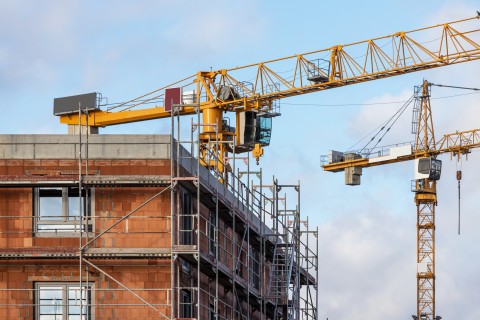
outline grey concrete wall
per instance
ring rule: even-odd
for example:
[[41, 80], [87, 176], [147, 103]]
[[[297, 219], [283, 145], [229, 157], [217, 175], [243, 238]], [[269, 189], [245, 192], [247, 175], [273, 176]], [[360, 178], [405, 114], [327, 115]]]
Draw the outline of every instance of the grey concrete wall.
[[[88, 140], [88, 159], [170, 159], [170, 135], [101, 135], [89, 135]], [[34, 135], [0, 135], [0, 159], [78, 159], [79, 155], [79, 135], [48, 135], [36, 134]], [[86, 136], [82, 136], [82, 158], [86, 157]]]

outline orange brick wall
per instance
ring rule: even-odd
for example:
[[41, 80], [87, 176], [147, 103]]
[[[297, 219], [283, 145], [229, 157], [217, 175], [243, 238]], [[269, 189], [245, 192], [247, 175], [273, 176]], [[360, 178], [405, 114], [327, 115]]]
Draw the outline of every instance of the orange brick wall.
[[[129, 262], [130, 266], [102, 266], [102, 262], [98, 262], [99, 267], [111, 276], [125, 285], [155, 307], [158, 311], [151, 308], [130, 292], [124, 289], [113, 280], [96, 270], [89, 269], [89, 281], [94, 283], [93, 304], [92, 310], [96, 319], [138, 319], [159, 318], [160, 313], [168, 315], [171, 309], [165, 305], [171, 297], [170, 292], [170, 263], [158, 260], [142, 264]], [[30, 266], [28, 262], [18, 265], [0, 266], [0, 304], [9, 306], [0, 308], [0, 319], [33, 319], [35, 313], [34, 309], [35, 283], [57, 281], [79, 283], [79, 270], [78, 265], [71, 261], [40, 261], [36, 264]], [[86, 282], [86, 275], [84, 271], [82, 281]]]
[[124, 289], [108, 277], [103, 274], [99, 274], [96, 286], [97, 291], [94, 299], [96, 304], [95, 313], [96, 319], [143, 319], [162, 318], [161, 315], [170, 315], [170, 308], [169, 304], [171, 300], [171, 283], [170, 262], [158, 261], [159, 265], [135, 266], [135, 264], [127, 266], [109, 266], [101, 267], [108, 275], [114, 278], [126, 286], [154, 307], [157, 311], [146, 304], [132, 293]]
[[[140, 210], [114, 228], [93, 246], [122, 248], [137, 247], [170, 247], [170, 192], [165, 192]], [[38, 248], [55, 246], [78, 247], [80, 242], [77, 237], [68, 238], [62, 237], [42, 238], [34, 237], [32, 232], [33, 198], [31, 188], [18, 188], [10, 189], [0, 188], [0, 248], [27, 248], [34, 247]], [[129, 213], [163, 188], [95, 188], [95, 230], [97, 234], [113, 224], [120, 218]], [[105, 175], [164, 175], [170, 173], [170, 160], [94, 160], [89, 162], [89, 171]], [[64, 172], [78, 172], [78, 166], [77, 161], [71, 160], [1, 160], [6, 166], [0, 166], [0, 174], [11, 175], [28, 175], [34, 173], [39, 173], [49, 175], [60, 175]]]
[[[170, 315], [171, 285], [170, 260], [139, 259], [133, 260], [96, 260], [91, 261], [111, 276], [134, 291], [157, 309], [156, 311], [102, 273], [89, 267], [89, 279], [94, 282], [95, 291], [93, 301], [96, 319], [140, 319], [159, 318], [160, 314]], [[0, 319], [34, 319], [34, 288], [36, 282], [79, 282], [79, 259], [63, 260], [3, 260], [0, 267], [0, 306]], [[54, 250], [78, 249], [80, 240], [76, 237], [34, 237], [33, 232], [33, 188], [0, 188], [0, 251], [8, 252], [13, 249]], [[166, 191], [99, 239], [90, 247], [113, 248], [171, 248], [170, 222], [170, 192]], [[136, 208], [164, 188], [97, 188], [95, 190], [95, 210], [92, 214], [95, 218], [95, 234], [99, 233]], [[170, 160], [96, 160], [89, 162], [89, 173], [107, 175], [168, 175], [170, 171]], [[69, 160], [0, 160], [0, 175], [56, 175], [78, 173], [78, 162]], [[82, 282], [86, 280], [86, 274], [84, 270]]]
[[[160, 318], [161, 314], [170, 315], [171, 311], [167, 305], [172, 302], [170, 260], [137, 259], [133, 260], [96, 260], [91, 261], [112, 277], [136, 292], [155, 307], [158, 311], [144, 305], [143, 302], [100, 271], [89, 268], [89, 277], [95, 284], [94, 306], [95, 319], [141, 319]], [[34, 313], [33, 289], [36, 282], [51, 281], [79, 282], [79, 259], [63, 260], [8, 260], [0, 266], [0, 305], [10, 305], [0, 308], [0, 319], [33, 319]], [[51, 249], [78, 250], [80, 240], [76, 237], [35, 237], [32, 232], [33, 200], [32, 188], [0, 188], [0, 250], [25, 249]], [[100, 248], [171, 248], [171, 191], [166, 191], [116, 226], [90, 246]], [[94, 230], [97, 235], [163, 189], [159, 187], [140, 188], [96, 187], [95, 192]], [[113, 175], [170, 175], [170, 160], [89, 160], [88, 170], [90, 174]], [[0, 160], [0, 175], [26, 175], [37, 174], [50, 175], [73, 174], [78, 171], [78, 163], [74, 160]], [[231, 251], [232, 241], [241, 242], [243, 235], [233, 231], [227, 223], [219, 221], [220, 232], [217, 241], [219, 249], [219, 262], [229, 270], [233, 269], [236, 262]], [[216, 290], [214, 280], [203, 274], [199, 285], [206, 294], [201, 297], [201, 318], [208, 318], [209, 307]], [[210, 209], [201, 204], [201, 219], [194, 224], [200, 233], [200, 248], [203, 254], [209, 255], [208, 223]], [[218, 293], [220, 301], [217, 312], [230, 319], [235, 300], [231, 289], [219, 284]], [[197, 274], [194, 269], [190, 274], [176, 278], [188, 287], [198, 280], [190, 276]], [[242, 255], [243, 282], [248, 283], [247, 261], [246, 254]], [[242, 308], [244, 314], [251, 313], [255, 319], [260, 315], [244, 301]], [[248, 253], [246, 242], [241, 249]], [[196, 200], [192, 198], [195, 211]], [[81, 272], [84, 279], [87, 272]]]
[[32, 213], [33, 209], [32, 198], [32, 189], [28, 188], [18, 188], [16, 189], [0, 189], [0, 248], [32, 247]]
[[[170, 192], [166, 191], [159, 196], [113, 228], [106, 234], [93, 246], [106, 248], [110, 247], [119, 248], [170, 248], [171, 245]], [[122, 217], [136, 209], [147, 200], [164, 188], [96, 188], [95, 192], [96, 204], [96, 210], [95, 229], [97, 234], [111, 226]]]

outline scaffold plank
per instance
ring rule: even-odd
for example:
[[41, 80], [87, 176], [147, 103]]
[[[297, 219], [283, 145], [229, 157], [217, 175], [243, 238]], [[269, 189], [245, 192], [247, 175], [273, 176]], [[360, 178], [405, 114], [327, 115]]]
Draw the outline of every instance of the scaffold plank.
[[[170, 176], [152, 175], [117, 175], [115, 176], [99, 175], [97, 176], [82, 176], [82, 182], [84, 185], [105, 187], [112, 186], [136, 186], [140, 187], [145, 186], [167, 186], [171, 184]], [[18, 187], [22, 187], [73, 186], [78, 185], [80, 177], [67, 175], [57, 176], [16, 175], [0, 175], [0, 187], [9, 188]]]
[[81, 255], [77, 248], [69, 247], [52, 247], [48, 248], [22, 248], [2, 249], [0, 252], [0, 260], [31, 259], [79, 259], [81, 256], [90, 258], [105, 259], [130, 259], [134, 258], [141, 259], [169, 259], [171, 256], [171, 252], [169, 248], [90, 248], [86, 250]]

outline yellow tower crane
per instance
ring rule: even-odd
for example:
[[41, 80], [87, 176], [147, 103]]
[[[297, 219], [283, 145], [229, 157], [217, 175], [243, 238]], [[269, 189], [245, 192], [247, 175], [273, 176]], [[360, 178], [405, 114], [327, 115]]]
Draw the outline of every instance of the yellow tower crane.
[[[94, 93], [54, 99], [54, 114], [60, 117], [60, 122], [69, 126], [69, 132], [81, 131], [86, 126], [90, 133], [101, 127], [175, 116], [202, 114], [202, 132], [200, 136], [200, 163], [206, 167], [227, 176], [229, 153], [251, 152], [258, 162], [264, 147], [270, 144], [272, 118], [280, 115], [278, 107], [281, 99], [373, 80], [480, 59], [480, 13], [473, 17], [405, 32], [400, 32], [372, 39], [289, 56], [239, 67], [197, 73], [134, 99], [104, 110], [100, 110], [101, 100], [99, 93]], [[419, 261], [427, 263], [427, 272], [419, 272], [419, 302], [419, 316], [425, 311], [434, 315], [434, 277], [433, 226], [436, 180], [428, 177], [418, 188], [416, 199], [419, 210]], [[470, 148], [455, 142], [467, 139], [478, 139], [478, 130], [446, 136], [431, 148], [416, 150], [414, 154], [401, 156], [407, 160], [432, 156], [445, 152], [462, 154]], [[324, 170], [335, 171], [368, 166], [401, 161], [397, 158], [371, 163], [366, 159], [352, 160], [349, 166], [346, 162], [329, 164]], [[226, 112], [234, 113], [235, 117], [235, 128], [223, 119]], [[149, 108], [143, 106], [163, 100], [161, 105]], [[418, 144], [419, 148], [431, 147], [431, 139], [425, 144]], [[210, 160], [207, 154], [215, 154], [215, 161]], [[431, 166], [437, 163], [432, 159]]]
[[375, 157], [364, 157], [358, 153], [352, 152], [346, 153], [331, 151], [328, 158], [328, 163], [322, 166], [325, 171], [334, 172], [345, 171], [345, 184], [354, 185], [359, 185], [363, 168], [411, 160], [415, 160], [415, 179], [411, 190], [415, 192], [415, 202], [417, 209], [417, 313], [412, 318], [420, 320], [437, 320], [442, 318], [436, 315], [435, 304], [435, 208], [437, 204], [437, 198], [436, 185], [441, 173], [441, 161], [436, 158], [439, 154], [448, 153], [460, 160], [460, 156], [466, 156], [472, 149], [480, 147], [480, 129], [458, 132], [444, 135], [439, 141], [435, 140], [430, 100], [430, 84], [426, 80], [416, 91], [417, 104], [414, 111], [417, 115], [415, 143], [413, 149], [410, 144], [389, 149], [388, 155], [381, 154]]
[[[95, 93], [55, 99], [54, 114], [60, 116], [60, 122], [69, 125], [69, 130], [74, 132], [78, 126], [87, 126], [93, 131], [100, 127], [146, 120], [201, 113], [203, 123], [200, 138], [200, 160], [203, 165], [226, 175], [228, 168], [228, 154], [232, 152], [239, 153], [251, 151], [257, 162], [263, 153], [263, 148], [270, 143], [272, 118], [280, 114], [278, 108], [280, 99], [408, 73], [480, 59], [480, 13], [474, 17], [405, 32], [400, 32], [377, 38], [281, 58], [229, 69], [198, 73], [106, 110], [99, 109], [99, 95]], [[229, 125], [222, 115], [226, 112], [235, 113], [235, 127]], [[162, 100], [163, 104], [150, 108], [135, 107]], [[215, 154], [216, 161], [207, 160], [206, 153]], [[212, 144], [212, 140], [223, 143]]]
[[[229, 153], [251, 152], [258, 162], [264, 147], [269, 145], [271, 134], [271, 122], [273, 117], [280, 115], [278, 108], [280, 99], [373, 80], [480, 59], [480, 13], [473, 17], [405, 32], [400, 32], [372, 39], [262, 62], [239, 67], [197, 73], [134, 99], [104, 110], [100, 110], [99, 93], [54, 99], [54, 114], [60, 117], [60, 122], [69, 125], [69, 131], [81, 130], [86, 125], [91, 133], [101, 127], [147, 120], [195, 114], [202, 114], [202, 132], [200, 136], [200, 161], [202, 165], [227, 177]], [[434, 209], [436, 202], [436, 180], [433, 176], [421, 179], [416, 186], [416, 199], [418, 210], [418, 261], [428, 269], [418, 273], [419, 303], [417, 315], [434, 316]], [[434, 160], [437, 154], [449, 152], [461, 155], [477, 145], [478, 131], [456, 133], [445, 137], [435, 145], [429, 107], [420, 122], [426, 126], [420, 128], [415, 152], [373, 162], [369, 159], [355, 159], [327, 165], [323, 169], [330, 171], [348, 170], [354, 179], [358, 168], [406, 160], [416, 159], [424, 165], [424, 158], [433, 169], [438, 162]], [[223, 118], [225, 112], [235, 113], [235, 127], [229, 125]], [[150, 108], [137, 108], [163, 99], [163, 104]], [[471, 145], [463, 145], [463, 141], [476, 141]], [[215, 154], [213, 162], [206, 154]]]

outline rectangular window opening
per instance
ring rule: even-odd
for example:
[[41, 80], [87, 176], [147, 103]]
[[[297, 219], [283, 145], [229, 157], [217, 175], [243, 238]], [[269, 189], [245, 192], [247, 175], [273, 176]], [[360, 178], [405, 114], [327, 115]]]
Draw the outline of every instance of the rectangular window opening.
[[78, 282], [72, 283], [61, 283], [39, 282], [35, 284], [35, 320], [48, 320], [52, 319], [61, 320], [77, 319], [86, 320], [93, 320], [92, 307], [92, 283], [83, 285], [80, 287]]
[[214, 212], [210, 212], [209, 217], [209, 230], [208, 234], [209, 238], [209, 250], [210, 254], [215, 255], [216, 253], [216, 238], [215, 234], [216, 224], [216, 215]]
[[193, 318], [193, 303], [192, 294], [191, 290], [183, 289], [182, 291], [181, 289], [180, 306], [180, 318]]
[[63, 235], [80, 232], [91, 232], [93, 228], [92, 224], [91, 215], [93, 207], [93, 189], [81, 190], [81, 194], [78, 187], [59, 187], [55, 188], [34, 188], [34, 232], [37, 234], [56, 234]]
[[209, 320], [216, 320], [216, 318], [215, 309], [213, 304], [210, 304], [209, 307]]
[[260, 286], [260, 257], [259, 250], [253, 246], [251, 248], [251, 253], [249, 257], [249, 261], [250, 267], [249, 265], [250, 273], [250, 282], [253, 286], [255, 289], [259, 290]]
[[193, 245], [193, 225], [192, 202], [192, 197], [190, 193], [185, 190], [182, 194], [182, 204], [180, 221], [181, 223], [180, 230], [180, 239], [182, 245]]

